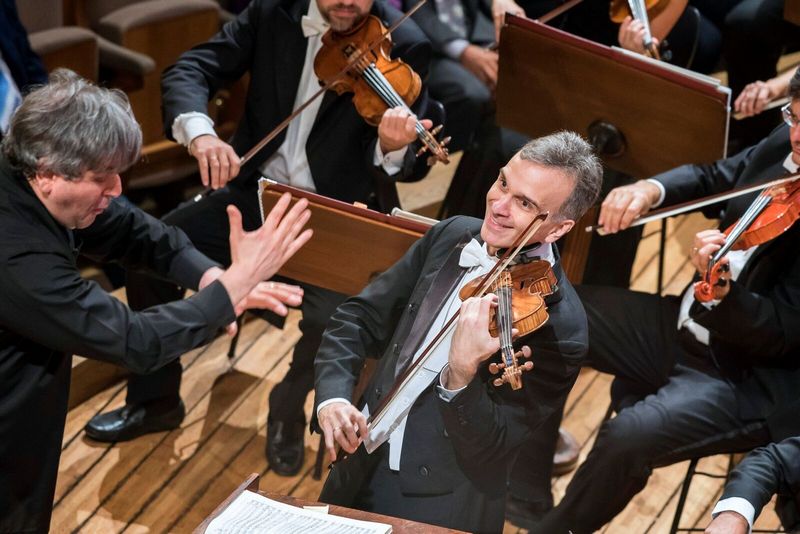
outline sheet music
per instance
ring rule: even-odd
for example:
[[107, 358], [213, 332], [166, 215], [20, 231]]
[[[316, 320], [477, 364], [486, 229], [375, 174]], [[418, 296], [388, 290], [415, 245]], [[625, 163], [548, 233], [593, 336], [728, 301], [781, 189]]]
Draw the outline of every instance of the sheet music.
[[380, 523], [363, 521], [307, 510], [279, 502], [250, 491], [246, 490], [235, 499], [222, 513], [211, 522], [206, 530], [206, 534], [242, 534], [293, 533], [326, 534], [389, 534], [392, 530], [391, 525]]

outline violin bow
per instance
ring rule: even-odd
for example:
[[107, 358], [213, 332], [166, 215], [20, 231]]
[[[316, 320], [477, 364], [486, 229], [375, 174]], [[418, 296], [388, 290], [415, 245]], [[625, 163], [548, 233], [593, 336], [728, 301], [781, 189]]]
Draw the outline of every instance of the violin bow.
[[[426, 3], [427, 0], [420, 0], [415, 5], [382, 34], [352, 58], [338, 73], [325, 83], [311, 96], [267, 134], [240, 159], [240, 167], [243, 166], [284, 130], [289, 124], [313, 102], [340, 80], [356, 66], [360, 60], [368, 54], [374, 52], [377, 46], [385, 40], [401, 24]], [[208, 187], [194, 197], [194, 201], [198, 201], [212, 192], [212, 188]]]
[[[649, 214], [643, 217], [638, 218], [631, 223], [630, 227], [643, 225], [649, 222], [656, 221], [703, 207], [712, 204], [724, 201], [750, 193], [755, 192], [771, 187], [794, 181], [800, 178], [800, 173], [796, 173], [788, 176], [760, 184], [740, 187], [731, 191], [711, 195], [697, 201], [691, 201], [653, 211]], [[606, 235], [602, 225], [592, 225], [585, 227], [585, 232], [596, 232], [600, 235]]]
[[[414, 371], [423, 363], [444, 338], [454, 324], [459, 315], [460, 310], [457, 310], [425, 348], [418, 358], [413, 361], [396, 380], [392, 388], [381, 401], [374, 413], [369, 416], [368, 426], [380, 420], [385, 414], [388, 407], [398, 392], [413, 375]], [[548, 212], [537, 214], [524, 231], [519, 234], [512, 245], [506, 251], [492, 268], [482, 279], [480, 283], [471, 296], [483, 296], [500, 274], [510, 263], [527, 243], [548, 216]]]
[[324, 83], [312, 96], [295, 110], [243, 156], [239, 165], [243, 165], [252, 158], [281, 132], [287, 127], [292, 120], [310, 105], [310, 104], [353, 69], [368, 53], [374, 52], [377, 46], [390, 36], [393, 31], [421, 7], [428, 0], [421, 0], [415, 5], [380, 36], [357, 54], [332, 78]]

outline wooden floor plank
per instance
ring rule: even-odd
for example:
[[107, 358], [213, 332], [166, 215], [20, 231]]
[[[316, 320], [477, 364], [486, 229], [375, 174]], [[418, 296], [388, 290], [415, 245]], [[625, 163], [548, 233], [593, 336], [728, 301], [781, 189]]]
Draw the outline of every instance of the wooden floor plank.
[[[146, 460], [120, 479], [114, 490], [106, 494], [97, 508], [97, 513], [86, 525], [91, 528], [93, 522], [104, 522], [104, 512], [110, 512], [116, 520], [130, 523], [152, 502], [163, 502], [165, 514], [174, 508], [174, 501], [182, 498], [169, 484], [176, 474], [184, 469], [187, 462], [215, 462], [217, 454], [224, 454], [211, 439], [227, 419], [241, 406], [252, 413], [260, 398], [248, 394], [259, 384], [259, 376], [240, 371], [237, 366], [235, 371], [212, 381], [203, 390], [203, 396], [187, 414], [186, 420], [180, 429], [167, 433], [167, 438], [148, 448], [146, 455]], [[274, 373], [296, 341], [298, 336], [287, 337], [279, 330], [272, 328], [253, 345], [242, 357], [241, 362], [259, 359], [263, 362], [260, 367], [261, 377]], [[292, 313], [286, 328], [296, 331], [297, 313]], [[246, 430], [237, 435], [246, 437]], [[196, 384], [193, 390], [201, 390], [200, 386]], [[283, 345], [276, 343], [276, 339], [283, 341]], [[221, 384], [216, 389], [213, 384]]]

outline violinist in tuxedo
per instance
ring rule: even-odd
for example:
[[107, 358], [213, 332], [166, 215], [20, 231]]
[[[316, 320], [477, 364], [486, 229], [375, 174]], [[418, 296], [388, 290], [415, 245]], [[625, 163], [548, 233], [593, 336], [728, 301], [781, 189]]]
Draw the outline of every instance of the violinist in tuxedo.
[[795, 436], [753, 451], [734, 469], [726, 483], [723, 494], [713, 511], [714, 518], [706, 530], [706, 534], [749, 534], [755, 520], [774, 495], [778, 495], [776, 509], [787, 532], [794, 532], [800, 529], [800, 437]]
[[[503, 525], [507, 478], [519, 447], [562, 406], [577, 376], [586, 348], [586, 324], [583, 309], [562, 269], [554, 243], [570, 229], [600, 193], [601, 166], [588, 143], [572, 132], [562, 132], [528, 142], [504, 167], [486, 197], [486, 217], [482, 220], [458, 215], [436, 225], [406, 253], [401, 260], [371, 283], [362, 293], [345, 301], [331, 318], [315, 361], [315, 396], [316, 429], [322, 431], [331, 455], [336, 443], [351, 455], [333, 466], [320, 497], [321, 501], [473, 532], [501, 532]], [[555, 292], [546, 298], [549, 321], [518, 341], [532, 354], [533, 370], [523, 374], [521, 390], [492, 386], [486, 360], [499, 349], [499, 340], [488, 333], [489, 311], [496, 299], [492, 294], [460, 301], [459, 292], [469, 281], [490, 271], [500, 250], [508, 248], [537, 214], [548, 213], [517, 261], [539, 257], [550, 262], [557, 281]], [[409, 408], [368, 428], [366, 418], [389, 395], [397, 376], [417, 359], [448, 318], [460, 309], [458, 323], [417, 370], [414, 387], [391, 399], [389, 412], [400, 405]], [[353, 389], [367, 357], [379, 359], [363, 399], [352, 399]]]
[[[167, 136], [186, 146], [198, 162], [202, 183], [215, 191], [196, 202], [189, 202], [166, 216], [165, 221], [184, 230], [197, 248], [224, 265], [231, 263], [226, 244], [228, 228], [224, 207], [231, 203], [240, 209], [247, 230], [261, 225], [256, 184], [261, 176], [347, 202], [362, 202], [375, 209], [390, 210], [395, 182], [421, 180], [429, 170], [425, 158], [417, 158], [416, 116], [401, 107], [386, 110], [377, 129], [358, 114], [352, 102], [352, 93], [339, 95], [332, 91], [315, 100], [272, 141], [242, 166], [239, 159], [320, 88], [313, 64], [326, 30], [345, 32], [373, 14], [388, 26], [400, 19], [401, 13], [383, 3], [363, 0], [253, 0], [247, 8], [210, 40], [186, 52], [162, 76], [164, 127]], [[291, 366], [284, 379], [271, 390], [266, 453], [272, 470], [282, 475], [296, 474], [303, 464], [304, 402], [313, 385], [313, 359], [328, 318], [345, 296], [303, 283], [301, 338], [295, 347]], [[182, 366], [177, 362], [152, 375], [131, 377], [125, 407], [94, 417], [85, 428], [88, 436], [99, 441], [119, 441], [178, 426], [185, 415], [179, 392]], [[219, 89], [248, 73], [250, 77], [243, 116], [230, 142], [218, 138], [211, 119], [206, 115], [207, 103]], [[402, 59], [425, 80], [431, 47], [413, 21], [407, 20], [393, 32], [391, 56]], [[127, 283], [128, 301], [136, 310], [182, 297], [182, 288], [132, 272]], [[422, 115], [429, 103], [424, 87], [412, 108]], [[380, 195], [388, 186], [390, 194]]]
[[[800, 433], [798, 388], [800, 384], [800, 242], [800, 225], [795, 224], [768, 242], [743, 250], [730, 251], [721, 261], [728, 267], [713, 288], [713, 298], [709, 303], [696, 300], [691, 284], [681, 296], [662, 296], [590, 285], [577, 289], [589, 317], [589, 363], [598, 370], [615, 375], [618, 388], [626, 394], [617, 399], [617, 416], [603, 424], [592, 450], [575, 475], [559, 505], [544, 516], [532, 531], [546, 533], [592, 533], [614, 518], [645, 485], [653, 469], [695, 457], [748, 450]], [[608, 232], [620, 231], [653, 206], [674, 204], [796, 173], [800, 162], [800, 74], [795, 74], [790, 86], [791, 103], [783, 110], [785, 122], [757, 145], [727, 159], [706, 165], [687, 165], [612, 191], [602, 203], [600, 222]], [[739, 219], [754, 199], [756, 192], [713, 206], [708, 213], [721, 219], [720, 226], [696, 233], [689, 257], [699, 276], [705, 274], [711, 256], [726, 242], [722, 231]]]

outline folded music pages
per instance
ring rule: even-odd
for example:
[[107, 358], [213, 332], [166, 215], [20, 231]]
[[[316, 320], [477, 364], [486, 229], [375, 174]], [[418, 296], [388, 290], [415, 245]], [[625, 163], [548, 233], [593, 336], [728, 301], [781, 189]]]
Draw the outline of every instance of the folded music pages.
[[248, 489], [241, 493], [215, 518], [211, 522], [205, 530], [206, 534], [258, 534], [296, 532], [307, 532], [317, 534], [386, 534], [392, 531], [391, 525], [381, 523], [358, 520], [328, 514], [319, 511], [309, 510], [275, 501]]

